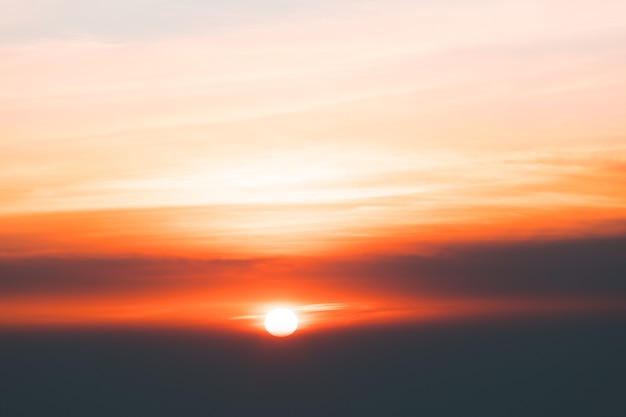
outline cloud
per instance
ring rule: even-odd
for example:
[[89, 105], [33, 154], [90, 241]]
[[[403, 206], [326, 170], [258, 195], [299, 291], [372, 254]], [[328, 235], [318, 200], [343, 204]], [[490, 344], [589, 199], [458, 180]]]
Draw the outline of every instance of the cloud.
[[486, 297], [537, 298], [582, 297], [613, 297], [624, 299], [626, 295], [626, 282], [624, 278], [626, 270], [626, 237], [580, 239], [553, 241], [534, 241], [451, 244], [433, 256], [386, 256], [322, 263], [315, 272], [321, 276], [327, 276], [337, 284], [348, 283], [361, 291], [392, 294], [398, 296]]
[[297, 311], [316, 312], [331, 311], [344, 309], [348, 306], [343, 303], [324, 303], [322, 304], [310, 304], [306, 305], [298, 306], [294, 309]]
[[[311, 320], [313, 315], [316, 313], [320, 313], [335, 312], [341, 310], [351, 310], [358, 309], [358, 307], [348, 303], [316, 303], [318, 304], [289, 305], [288, 308], [298, 313], [303, 313], [307, 320]], [[233, 320], [260, 320], [265, 317], [266, 311], [261, 314], [257, 314], [237, 316], [232, 317]], [[269, 309], [265, 306], [264, 306], [264, 311]]]
[[230, 285], [235, 280], [240, 283], [247, 281], [261, 260], [215, 260], [203, 261], [179, 259], [117, 258], [71, 258], [37, 257], [31, 258], [4, 259], [0, 261], [0, 292], [4, 298], [35, 297], [102, 298], [133, 296], [143, 296], [147, 294], [182, 293], [192, 290], [209, 290]]
[[3, 259], [0, 263], [0, 292], [4, 297], [31, 296], [93, 296], [204, 291], [210, 299], [212, 290], [233, 297], [254, 298], [255, 293], [266, 296], [274, 291], [295, 291], [301, 296], [306, 294], [334, 296], [339, 299], [335, 302], [298, 304], [301, 311], [323, 311], [341, 309], [343, 305], [340, 298], [351, 294], [382, 299], [436, 297], [448, 298], [505, 297], [537, 298], [582, 297], [626, 297], [625, 262], [626, 237], [621, 237], [541, 241], [474, 243], [451, 243], [429, 256], [387, 255], [342, 258], [338, 257], [319, 258], [287, 257], [229, 260], [206, 260], [155, 258], [23, 258]]
[[626, 297], [626, 237], [533, 242], [507, 242], [452, 244], [429, 256], [372, 255], [346, 258], [337, 257], [317, 258], [292, 257], [228, 260], [203, 260], [163, 258], [7, 258], [0, 260], [0, 325], [35, 324], [139, 323], [232, 325], [247, 329], [258, 327], [261, 319], [270, 306], [287, 305], [297, 310], [304, 323], [313, 326], [329, 326], [365, 323], [469, 317], [498, 317], [504, 314], [586, 314], [605, 312], [623, 314]]

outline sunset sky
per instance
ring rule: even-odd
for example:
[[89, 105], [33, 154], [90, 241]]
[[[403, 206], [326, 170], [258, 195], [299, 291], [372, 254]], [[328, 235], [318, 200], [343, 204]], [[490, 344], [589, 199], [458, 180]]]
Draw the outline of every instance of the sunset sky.
[[376, 322], [433, 320], [460, 317], [625, 311], [626, 297], [626, 4], [623, 0], [539, 1], [367, 1], [207, 0], [111, 1], [0, 0], [0, 326], [134, 324], [194, 325], [255, 331], [271, 306], [288, 306], [300, 315], [302, 330]]

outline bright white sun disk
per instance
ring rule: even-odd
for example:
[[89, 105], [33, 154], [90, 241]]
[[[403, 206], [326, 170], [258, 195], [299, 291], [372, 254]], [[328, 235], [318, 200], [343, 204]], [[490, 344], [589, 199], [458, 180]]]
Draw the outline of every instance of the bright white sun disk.
[[294, 312], [285, 308], [278, 308], [270, 311], [265, 317], [264, 324], [267, 331], [274, 336], [282, 337], [290, 335], [298, 328], [298, 318]]

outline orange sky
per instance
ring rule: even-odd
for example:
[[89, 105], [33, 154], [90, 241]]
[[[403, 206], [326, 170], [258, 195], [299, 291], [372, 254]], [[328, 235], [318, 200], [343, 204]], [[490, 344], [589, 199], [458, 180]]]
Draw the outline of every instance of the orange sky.
[[[213, 318], [253, 316], [269, 302], [284, 301], [304, 310], [310, 305], [373, 306], [371, 312], [395, 311], [394, 305], [408, 305], [404, 311], [433, 311], [455, 299], [458, 306], [502, 305], [501, 298], [477, 301], [446, 294], [413, 295], [420, 309], [393, 292], [378, 298], [373, 290], [359, 292], [356, 277], [349, 286], [298, 280], [299, 266], [317, 260], [386, 256], [435, 256], [448, 248], [482, 244], [607, 239], [626, 233], [626, 134], [623, 111], [626, 107], [625, 4], [618, 1], [493, 3], [481, 1], [455, 5], [384, 3], [374, 1], [363, 7], [352, 3], [320, 4], [320, 10], [271, 8], [252, 12], [249, 20], [225, 20], [223, 25], [165, 31], [140, 35], [99, 32], [99, 22], [64, 32], [72, 10], [51, 11], [48, 20], [29, 6], [10, 8], [0, 24], [0, 256], [7, 265], [18, 260], [26, 265], [39, 259], [133, 259], [234, 260], [286, 259], [294, 276], [261, 292], [264, 282], [274, 282], [264, 273], [244, 283], [235, 277], [219, 291], [195, 292], [205, 285], [173, 285], [164, 290], [117, 291], [105, 296], [58, 291], [39, 293], [35, 286], [0, 292], [2, 323], [119, 320], [154, 317], [191, 317], [211, 305]], [[1, 279], [10, 290], [14, 278], [10, 268]], [[187, 266], [169, 277], [193, 273]], [[240, 273], [255, 275], [249, 264]], [[212, 271], [201, 278], [212, 283]]]

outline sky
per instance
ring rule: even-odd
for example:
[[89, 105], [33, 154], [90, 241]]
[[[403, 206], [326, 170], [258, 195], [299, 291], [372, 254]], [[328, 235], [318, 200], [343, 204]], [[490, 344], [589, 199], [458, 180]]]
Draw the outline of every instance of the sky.
[[300, 315], [302, 331], [331, 327], [466, 317], [624, 311], [626, 295], [626, 131], [623, 110], [626, 106], [626, 3], [616, 0], [496, 2], [492, 1], [201, 1], [0, 1], [0, 287], [0, 326], [175, 324], [258, 331], [265, 311], [278, 304], [290, 307]]

